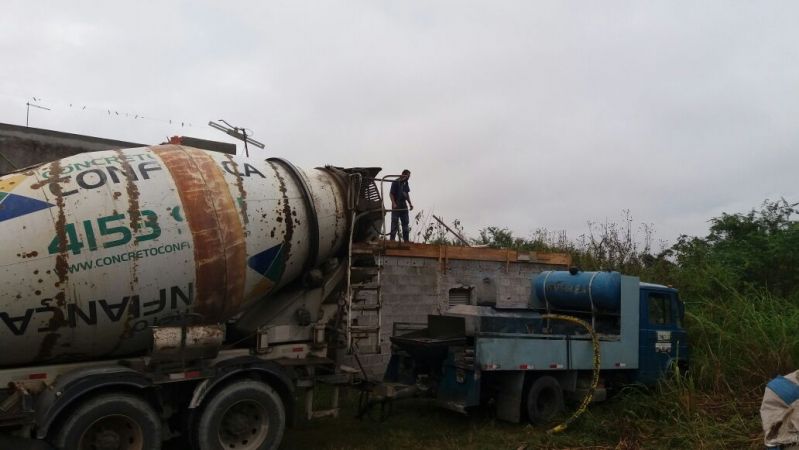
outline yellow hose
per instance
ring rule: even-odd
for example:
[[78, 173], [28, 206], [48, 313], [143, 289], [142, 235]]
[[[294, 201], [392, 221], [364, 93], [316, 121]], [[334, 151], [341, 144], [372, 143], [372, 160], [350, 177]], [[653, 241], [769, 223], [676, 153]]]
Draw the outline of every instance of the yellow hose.
[[543, 314], [542, 319], [549, 319], [562, 320], [572, 322], [582, 326], [589, 332], [594, 350], [594, 362], [593, 377], [587, 394], [580, 405], [577, 409], [574, 414], [561, 424], [554, 427], [548, 431], [548, 434], [555, 434], [563, 431], [584, 412], [593, 397], [593, 394], [598, 384], [600, 368], [600, 347], [595, 333], [592, 327], [586, 322], [575, 317], [571, 316], [555, 314]]

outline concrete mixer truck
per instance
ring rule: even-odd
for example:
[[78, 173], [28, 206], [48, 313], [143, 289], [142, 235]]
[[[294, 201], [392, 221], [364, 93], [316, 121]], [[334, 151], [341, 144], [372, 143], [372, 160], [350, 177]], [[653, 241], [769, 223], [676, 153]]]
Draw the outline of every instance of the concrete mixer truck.
[[[383, 216], [377, 168], [322, 168], [303, 170], [282, 159], [246, 159], [184, 147], [168, 145], [82, 154], [14, 172], [0, 178], [0, 344], [0, 444], [9, 439], [38, 439], [63, 449], [157, 449], [168, 438], [184, 434], [197, 449], [275, 449], [295, 414], [295, 390], [321, 383], [349, 383], [356, 372], [336, 364], [330, 353], [374, 332], [376, 327], [357, 326], [346, 294], [354, 280], [368, 282], [368, 270], [353, 271], [354, 259], [369, 267], [379, 255], [379, 249], [372, 250]], [[308, 417], [337, 414], [337, 395], [329, 410], [313, 411], [310, 395]], [[362, 243], [356, 255], [352, 243]]]

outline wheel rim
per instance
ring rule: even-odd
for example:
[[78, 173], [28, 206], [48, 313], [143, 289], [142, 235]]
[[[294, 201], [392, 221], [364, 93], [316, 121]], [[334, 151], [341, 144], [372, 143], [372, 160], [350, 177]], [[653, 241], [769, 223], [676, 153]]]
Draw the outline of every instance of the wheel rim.
[[99, 419], [94, 422], [85, 430], [80, 439], [78, 448], [81, 450], [143, 450], [144, 437], [141, 427], [136, 421], [129, 417], [124, 415], [109, 415]]
[[241, 400], [228, 408], [221, 418], [219, 432], [219, 444], [226, 449], [248, 450], [259, 448], [266, 439], [269, 429], [269, 419], [266, 409], [261, 403], [251, 400]]

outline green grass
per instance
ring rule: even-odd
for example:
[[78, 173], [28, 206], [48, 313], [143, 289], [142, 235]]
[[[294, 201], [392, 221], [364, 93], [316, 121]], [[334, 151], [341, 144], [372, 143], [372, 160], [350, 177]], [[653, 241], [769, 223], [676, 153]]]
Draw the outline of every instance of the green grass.
[[357, 393], [343, 396], [341, 417], [323, 419], [302, 423], [287, 432], [282, 449], [300, 449], [304, 448], [382, 450], [397, 449], [517, 449], [526, 445], [528, 449], [546, 448], [551, 449], [668, 449], [761, 448], [758, 402], [719, 400], [714, 396], [700, 393], [688, 383], [672, 382], [651, 390], [628, 389], [605, 403], [592, 405], [574, 425], [559, 435], [547, 435], [547, 428], [528, 424], [512, 424], [495, 419], [491, 410], [478, 411], [469, 417], [442, 409], [425, 399], [406, 400], [395, 404], [392, 416], [384, 423], [354, 419], [357, 407]]

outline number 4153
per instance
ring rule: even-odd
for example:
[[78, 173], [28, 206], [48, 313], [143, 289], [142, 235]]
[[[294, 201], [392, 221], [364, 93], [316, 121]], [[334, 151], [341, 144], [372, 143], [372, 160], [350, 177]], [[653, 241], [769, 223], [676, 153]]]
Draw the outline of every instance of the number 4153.
[[[159, 238], [161, 231], [157, 221], [157, 216], [155, 212], [143, 209], [140, 213], [142, 217], [142, 223], [137, 223], [135, 231], [123, 224], [126, 218], [125, 214], [119, 214], [98, 218], [95, 225], [93, 220], [83, 220], [82, 224], [86, 242], [81, 242], [78, 236], [75, 223], [66, 224], [65, 231], [67, 242], [64, 243], [65, 250], [77, 255], [87, 244], [90, 251], [98, 250], [97, 234], [95, 230], [95, 226], [100, 237], [105, 238], [101, 248], [109, 248], [126, 245], [134, 238], [135, 243]], [[60, 252], [61, 240], [57, 234], [51, 242], [48, 248], [49, 254], [55, 254]], [[139, 233], [142, 229], [149, 230], [145, 233], [133, 236], [134, 232]]]

